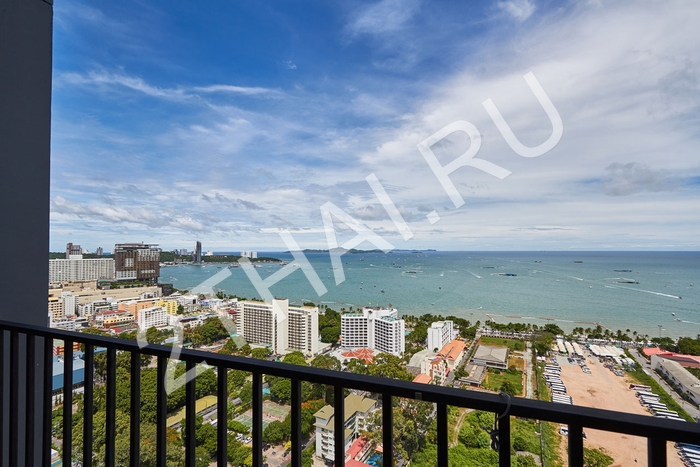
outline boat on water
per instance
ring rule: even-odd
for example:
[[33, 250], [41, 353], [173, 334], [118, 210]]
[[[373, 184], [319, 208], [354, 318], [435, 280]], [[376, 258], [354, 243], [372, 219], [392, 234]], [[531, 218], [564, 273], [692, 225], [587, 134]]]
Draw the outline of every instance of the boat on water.
[[513, 277], [517, 276], [517, 274], [511, 273], [500, 273], [497, 275], [502, 276]]
[[572, 262], [576, 263], [583, 263], [583, 261], [578, 260], [576, 260]]
[[674, 316], [676, 315], [675, 312], [672, 312], [671, 315]]
[[639, 281], [629, 280], [630, 279], [627, 279], [623, 280], [618, 280], [617, 283], [626, 284], [639, 284]]
[[383, 289], [380, 290], [381, 293], [385, 293], [385, 290]]
[[627, 269], [616, 269], [613, 271], [618, 272], [633, 272], [633, 270]]
[[680, 321], [678, 322], [683, 321], [679, 318], [674, 318], [675, 321]]

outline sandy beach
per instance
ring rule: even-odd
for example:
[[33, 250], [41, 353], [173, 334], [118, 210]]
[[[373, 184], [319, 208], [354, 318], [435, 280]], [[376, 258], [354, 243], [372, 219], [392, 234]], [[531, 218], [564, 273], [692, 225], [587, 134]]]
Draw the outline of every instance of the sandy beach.
[[[629, 378], [616, 376], [594, 357], [587, 358], [586, 362], [593, 374], [585, 374], [576, 363], [572, 364], [564, 357], [557, 357], [562, 369], [561, 377], [567, 388], [568, 394], [572, 396], [574, 404], [578, 405], [632, 413], [651, 416], [641, 405], [636, 397], [635, 392], [629, 389]], [[624, 467], [638, 465], [647, 465], [647, 442], [645, 438], [629, 436], [616, 433], [590, 429], [584, 429], [588, 439], [583, 443], [588, 448], [604, 448], [614, 459], [614, 466]], [[672, 443], [668, 443], [668, 467], [683, 467], [684, 465]]]

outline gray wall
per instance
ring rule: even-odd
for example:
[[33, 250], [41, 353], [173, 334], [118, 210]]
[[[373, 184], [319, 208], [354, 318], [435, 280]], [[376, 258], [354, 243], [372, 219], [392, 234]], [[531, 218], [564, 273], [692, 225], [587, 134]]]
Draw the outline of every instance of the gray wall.
[[[0, 0], [0, 288], [5, 294], [0, 306], [0, 320], [45, 326], [47, 322], [47, 302], [49, 231], [50, 147], [53, 7], [51, 0]], [[8, 429], [18, 429], [20, 450], [18, 465], [24, 465], [23, 443], [25, 420], [24, 407], [26, 392], [23, 382], [27, 368], [23, 363], [26, 357], [25, 340], [21, 338], [19, 355], [20, 375], [9, 375], [9, 335], [5, 333], [5, 361], [0, 362], [0, 382], [4, 387], [2, 422], [4, 426], [5, 439], [0, 439], [0, 465], [8, 465]], [[9, 418], [9, 386], [11, 377], [20, 383], [17, 423]], [[39, 440], [41, 424], [34, 420], [28, 422], [35, 426], [35, 440]], [[39, 401], [41, 386], [37, 385], [35, 400]], [[40, 372], [42, 367], [39, 361], [34, 370]], [[41, 417], [41, 405], [37, 406], [37, 415]], [[40, 465], [38, 456], [34, 464]]]
[[52, 29], [53, 9], [51, 4], [41, 0], [1, 0], [0, 5], [0, 287], [5, 296], [0, 303], [0, 319], [45, 326], [47, 321], [47, 303], [49, 228], [50, 142], [52, 55]]

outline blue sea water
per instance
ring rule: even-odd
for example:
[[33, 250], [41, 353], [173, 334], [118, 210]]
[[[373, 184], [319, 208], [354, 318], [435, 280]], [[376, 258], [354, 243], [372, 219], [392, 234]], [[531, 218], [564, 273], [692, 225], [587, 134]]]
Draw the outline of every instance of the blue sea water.
[[[700, 333], [700, 252], [423, 252], [398, 251], [390, 253], [347, 254], [342, 257], [346, 280], [337, 286], [328, 253], [307, 253], [307, 258], [328, 290], [322, 297], [317, 295], [300, 268], [270, 289], [274, 296], [289, 298], [291, 302], [311, 301], [326, 304], [336, 309], [372, 305], [394, 305], [403, 314], [418, 315], [428, 313], [460, 316], [473, 322], [490, 317], [497, 322], [529, 322], [540, 325], [554, 322], [567, 331], [576, 326], [591, 327], [598, 323], [615, 331], [628, 329], [652, 336], [695, 336]], [[194, 287], [221, 270], [221, 265], [210, 264], [205, 266], [174, 266], [161, 269], [161, 280], [181, 289]], [[242, 268], [233, 268], [230, 277], [216, 286], [215, 290], [250, 298], [259, 296]], [[281, 268], [275, 263], [255, 269], [263, 279]], [[271, 252], [259, 254], [295, 263], [292, 254]]]

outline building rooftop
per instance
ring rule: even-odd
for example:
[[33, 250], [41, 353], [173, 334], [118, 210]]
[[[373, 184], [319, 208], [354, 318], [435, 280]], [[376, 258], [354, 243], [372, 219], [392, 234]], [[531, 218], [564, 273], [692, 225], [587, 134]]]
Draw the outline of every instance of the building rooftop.
[[[358, 412], [363, 413], [368, 411], [376, 402], [375, 400], [367, 397], [354, 394], [350, 394], [345, 399], [344, 407], [345, 415], [344, 421], [346, 422]], [[328, 424], [322, 427], [333, 432], [334, 428], [333, 423], [334, 409], [331, 405], [326, 405], [313, 415], [317, 418], [328, 420]]]
[[465, 342], [461, 340], [456, 339], [451, 341], [447, 344], [438, 352], [438, 356], [440, 356], [448, 360], [456, 360], [459, 356], [465, 349]]
[[508, 351], [508, 347], [499, 347], [483, 345], [479, 345], [475, 353], [473, 358], [477, 360], [481, 360], [490, 362], [503, 363], [507, 362]]
[[428, 375], [423, 373], [419, 373], [413, 380], [413, 382], [426, 384], [430, 384], [432, 382], [432, 378]]
[[676, 361], [660, 357], [661, 354], [656, 356], [659, 357], [663, 365], [682, 385], [685, 389], [695, 394], [700, 399], [700, 380], [687, 371], [683, 366]]

